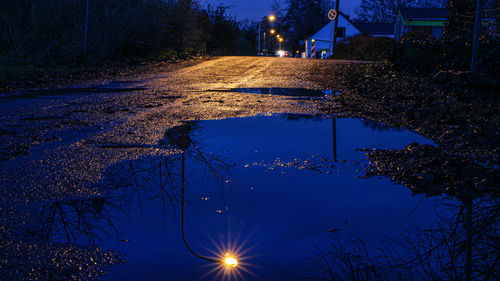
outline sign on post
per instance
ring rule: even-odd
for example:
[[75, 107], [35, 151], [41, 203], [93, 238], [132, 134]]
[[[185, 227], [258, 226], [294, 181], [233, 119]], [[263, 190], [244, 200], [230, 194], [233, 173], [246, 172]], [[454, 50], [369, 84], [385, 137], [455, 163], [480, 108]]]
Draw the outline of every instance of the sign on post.
[[333, 26], [333, 22], [336, 18], [337, 16], [337, 12], [335, 9], [331, 9], [328, 13], [328, 17], [331, 22], [330, 27], [330, 31], [329, 54], [329, 58], [332, 54], [332, 44]]
[[337, 16], [337, 11], [335, 9], [331, 9], [328, 13], [328, 17], [332, 22]]

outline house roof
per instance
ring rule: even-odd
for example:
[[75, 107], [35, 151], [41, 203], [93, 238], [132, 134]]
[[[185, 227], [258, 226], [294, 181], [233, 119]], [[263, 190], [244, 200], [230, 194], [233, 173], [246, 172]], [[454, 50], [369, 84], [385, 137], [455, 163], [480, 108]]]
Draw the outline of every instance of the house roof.
[[355, 23], [355, 25], [363, 34], [372, 35], [393, 35], [394, 33], [394, 24], [392, 23]]
[[444, 8], [401, 8], [400, 11], [404, 19], [418, 19], [423, 20], [421, 19], [438, 20], [446, 20], [447, 18], [447, 10]]
[[[362, 32], [359, 28], [356, 23], [353, 23], [353, 22], [348, 15], [344, 14], [342, 11], [338, 11], [338, 17], [342, 16], [346, 21], [361, 32]], [[325, 28], [330, 29], [330, 23], [331, 25], [330, 20], [327, 24], [320, 29], [314, 33], [307, 37], [305, 38], [309, 39], [313, 37], [319, 33], [319, 32]]]
[[349, 23], [357, 28], [357, 27], [350, 18], [350, 16], [345, 14], [341, 11], [338, 11], [338, 14], [344, 17], [348, 23]]

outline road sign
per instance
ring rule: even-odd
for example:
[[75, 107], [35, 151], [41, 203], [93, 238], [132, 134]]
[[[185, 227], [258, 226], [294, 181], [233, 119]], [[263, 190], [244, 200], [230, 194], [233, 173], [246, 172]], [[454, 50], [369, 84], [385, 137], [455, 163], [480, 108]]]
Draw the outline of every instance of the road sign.
[[335, 9], [331, 9], [328, 13], [328, 18], [333, 21], [337, 16], [337, 11]]

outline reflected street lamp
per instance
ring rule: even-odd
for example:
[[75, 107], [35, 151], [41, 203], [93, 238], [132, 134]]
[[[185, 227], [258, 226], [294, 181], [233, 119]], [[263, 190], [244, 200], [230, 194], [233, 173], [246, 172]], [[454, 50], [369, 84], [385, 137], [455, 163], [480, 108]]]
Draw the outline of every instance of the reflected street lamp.
[[181, 200], [181, 212], [182, 238], [185, 245], [189, 252], [195, 256], [201, 259], [212, 262], [220, 264], [224, 266], [229, 269], [235, 268], [239, 265], [237, 258], [229, 253], [226, 253], [224, 257], [215, 258], [209, 257], [204, 256], [197, 253], [193, 250], [189, 244], [185, 235], [185, 150], [182, 150], [182, 180], [181, 178], [182, 183]]

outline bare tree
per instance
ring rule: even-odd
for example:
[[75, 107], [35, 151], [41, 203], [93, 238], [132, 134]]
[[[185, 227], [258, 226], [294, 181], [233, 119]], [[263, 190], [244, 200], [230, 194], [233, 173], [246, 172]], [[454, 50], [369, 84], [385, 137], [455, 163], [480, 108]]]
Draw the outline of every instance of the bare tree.
[[372, 22], [391, 22], [394, 20], [394, 16], [398, 13], [400, 8], [419, 7], [444, 7], [444, 0], [375, 0], [362, 0], [360, 6], [356, 10], [357, 20], [361, 21]]

